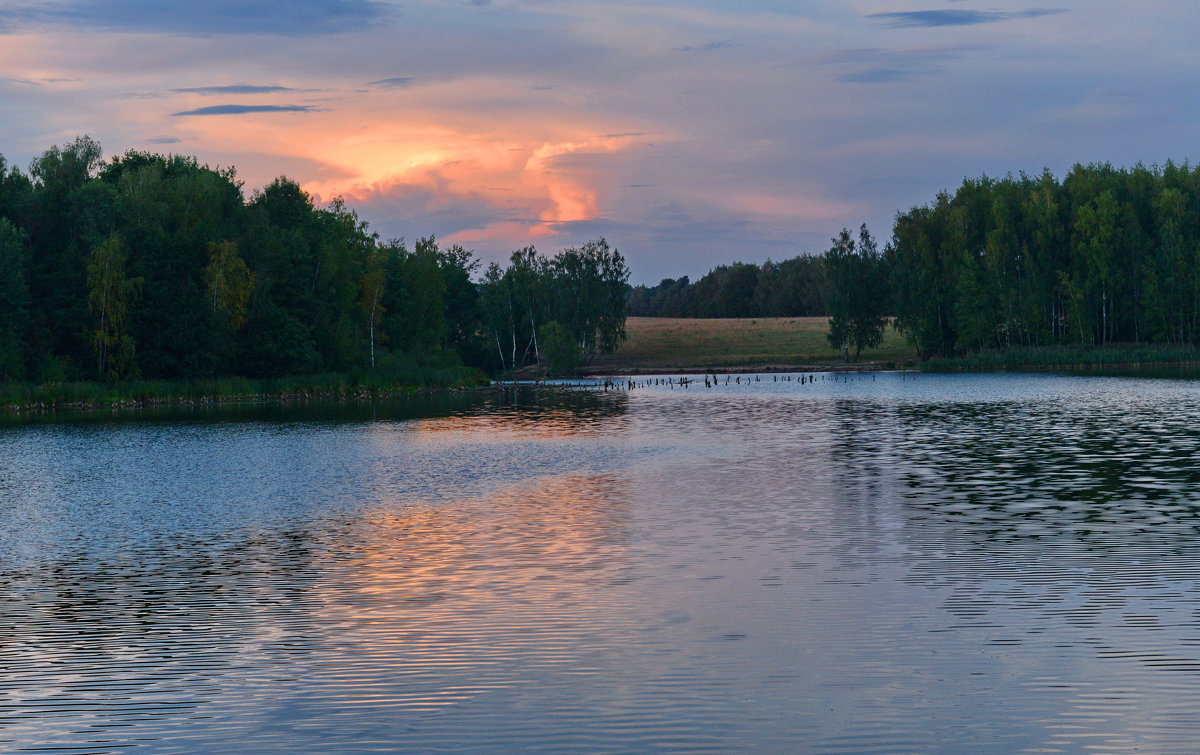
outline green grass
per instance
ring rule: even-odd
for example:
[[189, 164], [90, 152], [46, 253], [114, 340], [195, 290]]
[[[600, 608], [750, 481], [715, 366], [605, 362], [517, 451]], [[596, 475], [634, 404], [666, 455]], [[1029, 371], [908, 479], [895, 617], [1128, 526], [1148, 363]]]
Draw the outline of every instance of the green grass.
[[353, 375], [337, 373], [265, 379], [223, 378], [200, 380], [137, 380], [113, 383], [83, 382], [23, 383], [0, 383], [0, 408], [10, 411], [47, 410], [81, 407], [178, 404], [289, 398], [324, 398], [385, 396], [430, 387], [452, 387], [486, 384], [485, 380], [477, 370], [460, 367], [410, 367], [387, 377], [376, 375]]
[[[692, 368], [776, 367], [810, 365], [829, 365], [843, 363], [840, 354], [831, 349], [826, 338], [828, 319], [823, 317], [789, 318], [707, 319], [697, 318], [627, 318], [626, 327], [630, 339], [613, 354], [597, 357], [589, 368], [591, 372], [653, 369]], [[874, 363], [903, 363], [916, 359], [916, 352], [907, 343], [902, 335], [889, 328], [881, 347], [864, 351], [859, 362]]]
[[922, 370], [936, 372], [1044, 369], [1100, 370], [1110, 368], [1200, 365], [1200, 348], [1157, 344], [1112, 344], [1103, 346], [1050, 346], [1017, 348], [1005, 350], [990, 350], [963, 357], [932, 359], [919, 365]]

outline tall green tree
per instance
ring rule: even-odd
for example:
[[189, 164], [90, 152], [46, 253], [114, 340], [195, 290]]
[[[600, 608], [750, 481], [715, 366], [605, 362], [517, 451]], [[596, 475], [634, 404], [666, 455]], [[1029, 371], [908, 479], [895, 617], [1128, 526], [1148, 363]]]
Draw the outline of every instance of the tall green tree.
[[531, 246], [512, 253], [507, 269], [493, 263], [485, 272], [479, 287], [480, 322], [501, 370], [513, 370], [529, 364], [541, 364], [550, 359], [543, 346], [548, 331], [555, 339], [555, 365], [574, 364], [576, 359], [563, 359], [562, 343], [571, 343], [579, 364], [586, 364], [598, 353], [610, 353], [626, 338], [625, 321], [628, 305], [628, 269], [623, 256], [602, 238], [563, 250], [552, 258], [543, 257]]
[[132, 299], [141, 280], [126, 277], [126, 258], [120, 237], [114, 234], [98, 244], [87, 265], [88, 294], [87, 301], [95, 318], [90, 334], [90, 339], [95, 350], [98, 376], [104, 380], [113, 380], [128, 376], [134, 368], [134, 341], [129, 329], [129, 316]]
[[360, 284], [360, 305], [365, 315], [367, 326], [370, 366], [373, 371], [376, 366], [376, 349], [379, 338], [379, 328], [385, 312], [383, 299], [387, 280], [387, 260], [384, 251], [377, 247], [370, 250]]
[[209, 246], [209, 262], [204, 271], [205, 288], [214, 314], [226, 322], [232, 329], [237, 330], [244, 326], [254, 287], [254, 275], [239, 255], [236, 242], [232, 241], [212, 242]]
[[28, 282], [28, 253], [25, 234], [19, 230], [7, 219], [0, 217], [0, 380], [20, 380], [26, 376], [26, 359], [30, 298]]
[[825, 256], [825, 265], [830, 281], [830, 322], [827, 337], [832, 347], [842, 351], [846, 360], [858, 359], [863, 349], [880, 345], [887, 323], [888, 290], [885, 263], [867, 227], [864, 223], [860, 228], [857, 244], [847, 229], [842, 230]]
[[31, 163], [32, 192], [28, 208], [28, 224], [25, 228], [30, 238], [31, 337], [40, 356], [38, 362], [44, 365], [50, 360], [63, 365], [66, 375], [83, 376], [90, 360], [91, 346], [87, 337], [90, 321], [86, 267], [89, 251], [112, 231], [111, 196], [90, 183], [104, 156], [99, 144], [88, 136], [81, 136], [65, 144], [52, 146]]
[[577, 342], [585, 365], [597, 354], [611, 353], [626, 339], [625, 322], [627, 310], [627, 286], [630, 273], [620, 252], [610, 247], [605, 239], [601, 238], [560, 252], [551, 262], [551, 281], [558, 295], [553, 320], [564, 326]]

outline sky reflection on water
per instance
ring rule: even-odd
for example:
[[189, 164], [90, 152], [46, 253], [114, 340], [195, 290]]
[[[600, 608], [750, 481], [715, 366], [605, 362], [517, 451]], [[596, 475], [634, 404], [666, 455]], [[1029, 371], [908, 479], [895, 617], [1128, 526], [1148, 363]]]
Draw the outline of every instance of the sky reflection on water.
[[1026, 749], [1189, 751], [1200, 729], [1200, 465], [1200, 389], [1192, 382], [1046, 376], [869, 374], [805, 384], [775, 382], [601, 393], [510, 391], [368, 407], [242, 407], [231, 413], [173, 413], [5, 426], [0, 439], [0, 746], [10, 749], [297, 752], [458, 749], [1014, 752]]

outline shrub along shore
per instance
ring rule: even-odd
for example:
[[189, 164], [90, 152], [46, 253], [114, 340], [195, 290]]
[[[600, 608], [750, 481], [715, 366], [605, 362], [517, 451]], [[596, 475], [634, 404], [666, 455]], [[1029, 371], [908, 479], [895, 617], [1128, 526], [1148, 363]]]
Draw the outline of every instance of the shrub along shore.
[[169, 406], [192, 406], [261, 401], [327, 400], [369, 400], [391, 398], [423, 391], [472, 388], [487, 385], [488, 381], [479, 370], [459, 367], [427, 368], [404, 376], [402, 381], [334, 373], [300, 377], [259, 379], [239, 378], [222, 378], [203, 380], [136, 380], [111, 383], [90, 382], [0, 383], [0, 412], [11, 414], [44, 413], [75, 410]]
[[1194, 346], [1157, 344], [1110, 344], [1102, 346], [1044, 346], [981, 351], [967, 356], [930, 359], [917, 365], [922, 371], [933, 372], [1037, 371], [1052, 370], [1092, 371], [1154, 369], [1200, 370], [1200, 348]]

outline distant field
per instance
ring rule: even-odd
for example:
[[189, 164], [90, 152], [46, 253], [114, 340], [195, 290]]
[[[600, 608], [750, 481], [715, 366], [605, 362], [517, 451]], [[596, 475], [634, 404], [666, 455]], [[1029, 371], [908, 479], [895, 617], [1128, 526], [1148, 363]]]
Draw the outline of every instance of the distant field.
[[[817, 365], [841, 363], [840, 355], [829, 347], [826, 337], [828, 319], [823, 317], [799, 318], [709, 319], [674, 318], [627, 318], [626, 326], [630, 339], [611, 355], [598, 357], [591, 366], [591, 371], [673, 368], [736, 367]], [[916, 358], [915, 352], [900, 334], [889, 328], [881, 347], [863, 352], [861, 362], [905, 362]]]

